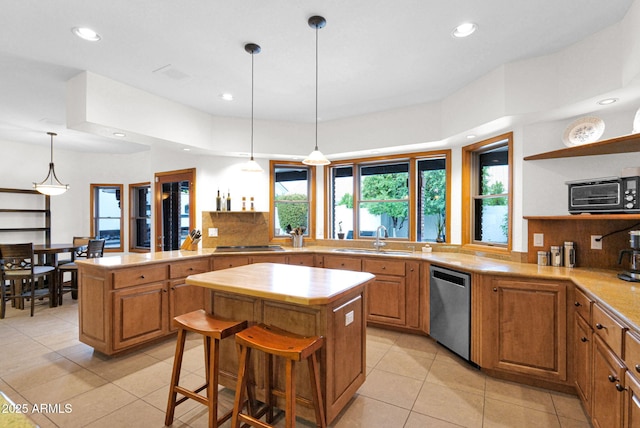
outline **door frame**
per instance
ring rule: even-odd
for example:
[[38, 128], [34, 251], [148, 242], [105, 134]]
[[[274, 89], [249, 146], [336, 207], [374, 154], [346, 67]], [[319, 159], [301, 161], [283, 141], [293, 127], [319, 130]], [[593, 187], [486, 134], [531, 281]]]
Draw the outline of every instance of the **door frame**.
[[163, 234], [162, 219], [162, 185], [166, 183], [182, 181], [189, 181], [189, 230], [193, 230], [196, 224], [195, 220], [196, 206], [196, 168], [190, 168], [188, 169], [176, 170], [172, 171], [160, 172], [154, 174], [154, 223], [153, 227], [155, 238], [155, 242], [154, 247], [156, 252], [163, 251], [162, 238]]

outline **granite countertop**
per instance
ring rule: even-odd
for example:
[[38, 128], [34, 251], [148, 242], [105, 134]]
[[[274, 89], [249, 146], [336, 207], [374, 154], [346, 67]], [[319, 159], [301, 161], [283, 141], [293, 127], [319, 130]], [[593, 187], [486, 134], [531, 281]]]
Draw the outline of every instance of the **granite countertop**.
[[229, 253], [221, 252], [215, 253], [215, 248], [208, 248], [191, 251], [179, 250], [153, 253], [127, 254], [79, 261], [80, 264], [86, 264], [108, 268], [133, 266], [154, 263], [185, 260], [194, 257], [224, 256], [233, 255], [281, 254], [302, 253], [329, 254], [353, 257], [389, 257], [429, 262], [455, 269], [484, 274], [516, 276], [553, 280], [568, 280], [574, 283], [588, 295], [627, 322], [640, 333], [640, 283], [627, 282], [617, 278], [618, 271], [597, 269], [554, 267], [508, 261], [455, 252], [416, 252], [387, 250], [380, 253], [356, 248], [351, 251], [341, 250], [336, 252], [336, 247], [322, 246], [310, 246], [301, 248], [283, 247], [284, 251], [276, 252], [237, 252]]

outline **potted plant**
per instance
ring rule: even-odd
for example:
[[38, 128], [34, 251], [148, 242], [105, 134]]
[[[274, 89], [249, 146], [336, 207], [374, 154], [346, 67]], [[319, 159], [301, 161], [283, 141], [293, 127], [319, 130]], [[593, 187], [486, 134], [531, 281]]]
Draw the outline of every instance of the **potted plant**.
[[341, 220], [338, 224], [338, 232], [337, 234], [339, 239], [344, 239], [345, 234], [344, 233], [342, 229], [342, 222]]

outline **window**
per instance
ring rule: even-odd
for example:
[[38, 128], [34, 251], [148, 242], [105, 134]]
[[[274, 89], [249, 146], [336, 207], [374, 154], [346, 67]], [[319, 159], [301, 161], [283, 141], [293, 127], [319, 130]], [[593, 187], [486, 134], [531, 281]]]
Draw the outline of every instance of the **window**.
[[360, 165], [359, 170], [360, 180], [358, 210], [358, 236], [374, 236], [379, 225], [385, 226], [388, 237], [408, 238], [409, 196], [409, 165], [407, 161], [397, 163], [388, 163], [368, 166]]
[[120, 184], [91, 184], [91, 235], [99, 239], [105, 239], [105, 251], [123, 251], [122, 234], [123, 227], [122, 206], [122, 194], [123, 186]]
[[385, 226], [388, 237], [401, 240], [445, 242], [447, 225], [450, 175], [450, 151], [442, 151], [407, 155], [389, 156], [384, 159], [372, 158], [336, 162], [326, 168], [327, 222], [327, 237], [342, 239], [374, 239], [377, 227], [381, 225]]
[[314, 237], [313, 230], [315, 219], [315, 205], [312, 198], [315, 192], [314, 168], [298, 163], [293, 163], [270, 161], [271, 177], [271, 196], [272, 206], [273, 230], [271, 235], [275, 237], [290, 237], [289, 232], [297, 228], [303, 229], [303, 236]]
[[130, 207], [131, 211], [130, 228], [130, 250], [140, 252], [150, 251], [151, 233], [151, 196], [150, 183], [141, 183], [139, 184], [132, 184], [129, 186], [130, 192]]
[[511, 210], [511, 189], [512, 173], [511, 168], [512, 134], [510, 133], [463, 148], [463, 187], [467, 192], [468, 196], [463, 202], [463, 244], [484, 245], [510, 250]]

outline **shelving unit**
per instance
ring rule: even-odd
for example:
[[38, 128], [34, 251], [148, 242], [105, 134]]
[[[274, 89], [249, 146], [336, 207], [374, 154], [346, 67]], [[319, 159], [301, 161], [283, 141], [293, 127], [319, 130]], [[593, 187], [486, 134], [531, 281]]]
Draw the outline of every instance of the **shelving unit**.
[[640, 151], [640, 134], [633, 134], [584, 145], [566, 148], [557, 150], [524, 157], [524, 161], [535, 160], [553, 159], [573, 157], [627, 153]]
[[51, 245], [51, 221], [50, 196], [42, 194], [34, 190], [18, 189], [4, 188], [0, 188], [0, 193], [21, 194], [26, 194], [44, 198], [44, 209], [11, 208], [0, 208], [0, 214], [5, 213], [40, 213], [44, 215], [44, 227], [18, 227], [0, 228], [0, 233], [15, 232], [44, 232], [45, 240], [44, 244]]

